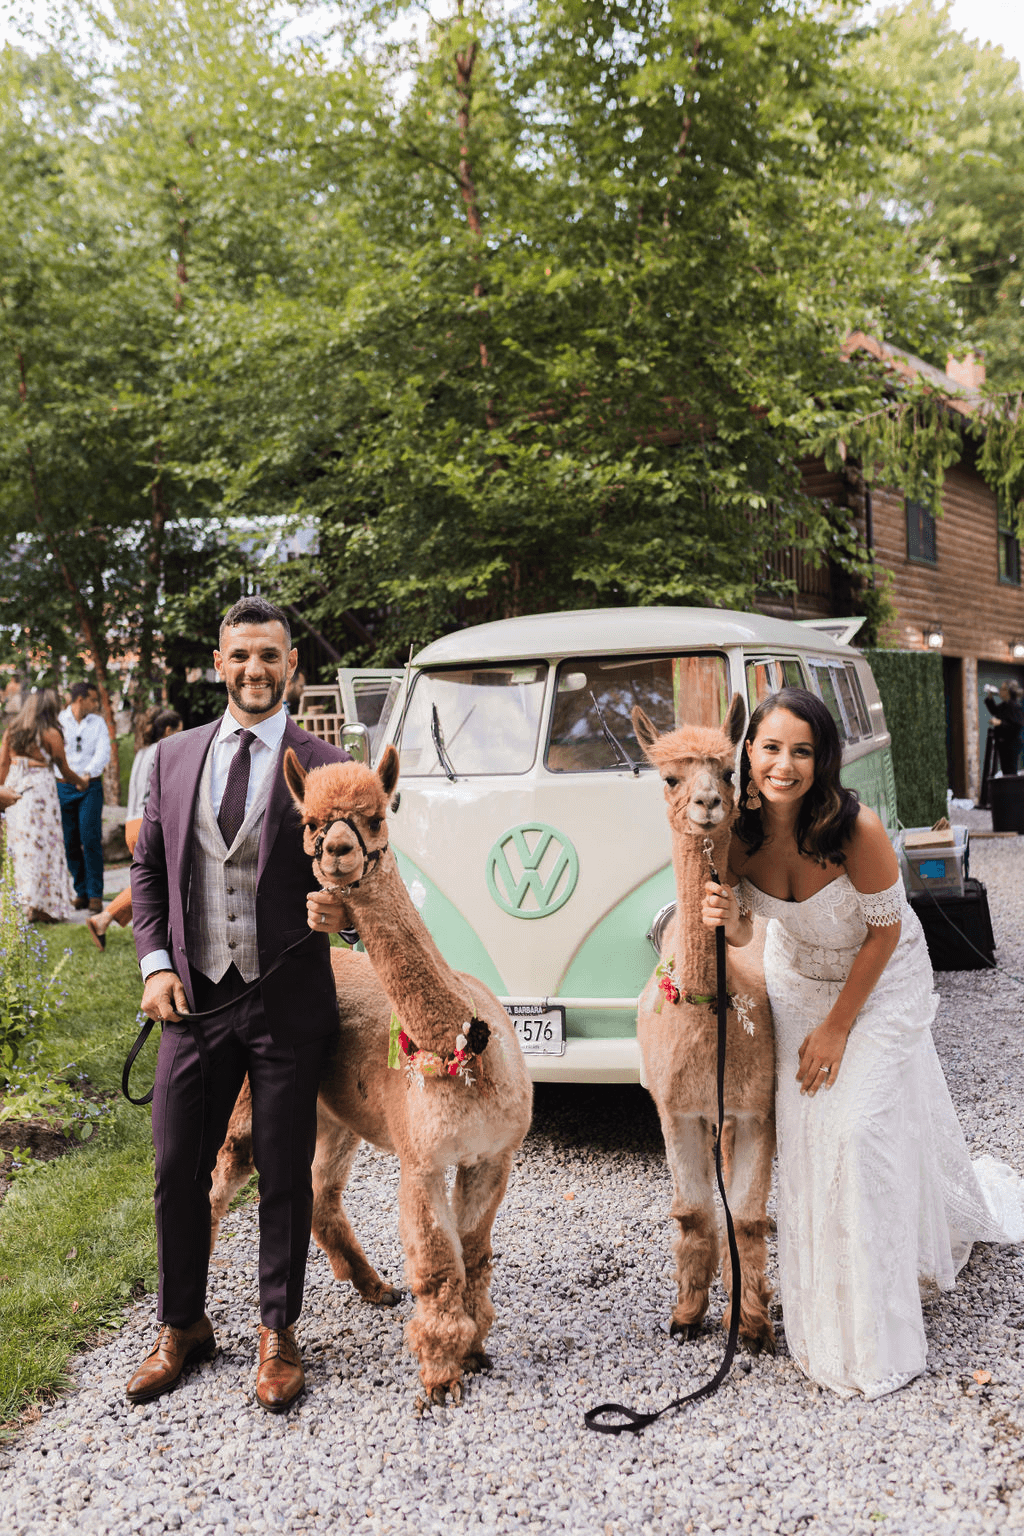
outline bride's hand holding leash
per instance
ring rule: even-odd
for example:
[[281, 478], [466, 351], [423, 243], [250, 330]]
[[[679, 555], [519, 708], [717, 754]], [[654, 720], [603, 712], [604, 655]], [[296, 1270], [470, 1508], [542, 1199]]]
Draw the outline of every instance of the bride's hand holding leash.
[[711, 929], [724, 927], [727, 942], [734, 947], [746, 942], [744, 931], [745, 920], [741, 911], [735, 889], [729, 885], [708, 880], [705, 884], [701, 912], [702, 924]]

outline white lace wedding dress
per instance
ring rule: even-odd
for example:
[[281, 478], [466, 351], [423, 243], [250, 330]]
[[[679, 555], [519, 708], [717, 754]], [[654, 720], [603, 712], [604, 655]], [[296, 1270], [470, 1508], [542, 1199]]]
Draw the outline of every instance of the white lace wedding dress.
[[[764, 957], [777, 1048], [778, 1249], [785, 1330], [790, 1351], [808, 1376], [840, 1393], [877, 1397], [898, 1388], [925, 1369], [926, 1351], [919, 1282], [950, 1290], [975, 1241], [1024, 1241], [1024, 1186], [1012, 1169], [987, 1156], [971, 1162], [929, 1030], [937, 1005], [924, 935], [899, 883], [879, 894], [861, 895], [845, 874], [802, 903], [770, 897], [743, 879], [738, 890], [741, 906], [769, 920]], [[876, 926], [902, 922], [898, 945], [850, 1033], [835, 1085], [812, 1096], [802, 1096], [796, 1079], [799, 1046], [834, 1004], [867, 931], [866, 920]]]

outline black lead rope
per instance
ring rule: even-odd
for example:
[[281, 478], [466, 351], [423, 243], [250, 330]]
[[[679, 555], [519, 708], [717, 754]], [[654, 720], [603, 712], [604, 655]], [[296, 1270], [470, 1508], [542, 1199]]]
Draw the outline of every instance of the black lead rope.
[[[740, 1263], [733, 1222], [725, 1190], [722, 1162], [722, 1134], [724, 1119], [724, 1085], [726, 1050], [726, 1018], [728, 1005], [726, 975], [726, 955], [724, 927], [716, 928], [717, 1010], [717, 1084], [718, 1130], [715, 1149], [715, 1162], [717, 1182], [724, 1209], [732, 1277], [732, 1299], [730, 1324], [724, 1356], [716, 1373], [708, 1382], [693, 1392], [671, 1402], [656, 1412], [642, 1413], [621, 1404], [605, 1403], [584, 1413], [584, 1421], [588, 1429], [603, 1434], [639, 1433], [666, 1413], [710, 1396], [716, 1391], [728, 1375], [737, 1347], [740, 1317], [741, 1287]], [[623, 1422], [601, 1422], [606, 1415], [617, 1415]], [[719, 880], [712, 869], [712, 879]]]
[[[313, 929], [289, 945], [276, 959], [270, 967], [235, 996], [209, 1010], [183, 1014], [177, 1022], [185, 1024], [191, 1031], [198, 1055], [205, 1104], [208, 1057], [201, 1033], [193, 1027], [196, 1022], [217, 1016], [250, 995], [281, 966], [290, 953], [308, 940], [317, 930]], [[131, 1104], [141, 1107], [152, 1102], [154, 1087], [139, 1099], [130, 1093], [130, 1076], [132, 1068], [157, 1021], [146, 1018], [124, 1064], [121, 1082], [122, 1093]]]

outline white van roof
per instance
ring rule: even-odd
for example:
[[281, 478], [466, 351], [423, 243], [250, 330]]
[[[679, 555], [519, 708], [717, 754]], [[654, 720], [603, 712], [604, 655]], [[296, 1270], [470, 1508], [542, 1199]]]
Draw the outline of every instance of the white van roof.
[[531, 660], [616, 653], [622, 650], [667, 651], [739, 646], [850, 656], [852, 647], [839, 644], [826, 633], [762, 615], [710, 608], [649, 606], [566, 611], [534, 614], [469, 627], [442, 637], [425, 647], [414, 659], [415, 666], [434, 666], [497, 660]]

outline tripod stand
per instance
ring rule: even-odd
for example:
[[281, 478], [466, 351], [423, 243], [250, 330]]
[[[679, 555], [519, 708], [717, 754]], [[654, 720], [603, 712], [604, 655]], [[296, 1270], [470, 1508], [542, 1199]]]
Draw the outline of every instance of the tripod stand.
[[974, 809], [991, 810], [990, 788], [991, 780], [997, 769], [997, 754], [995, 732], [993, 727], [989, 726], [987, 733], [980, 793]]

